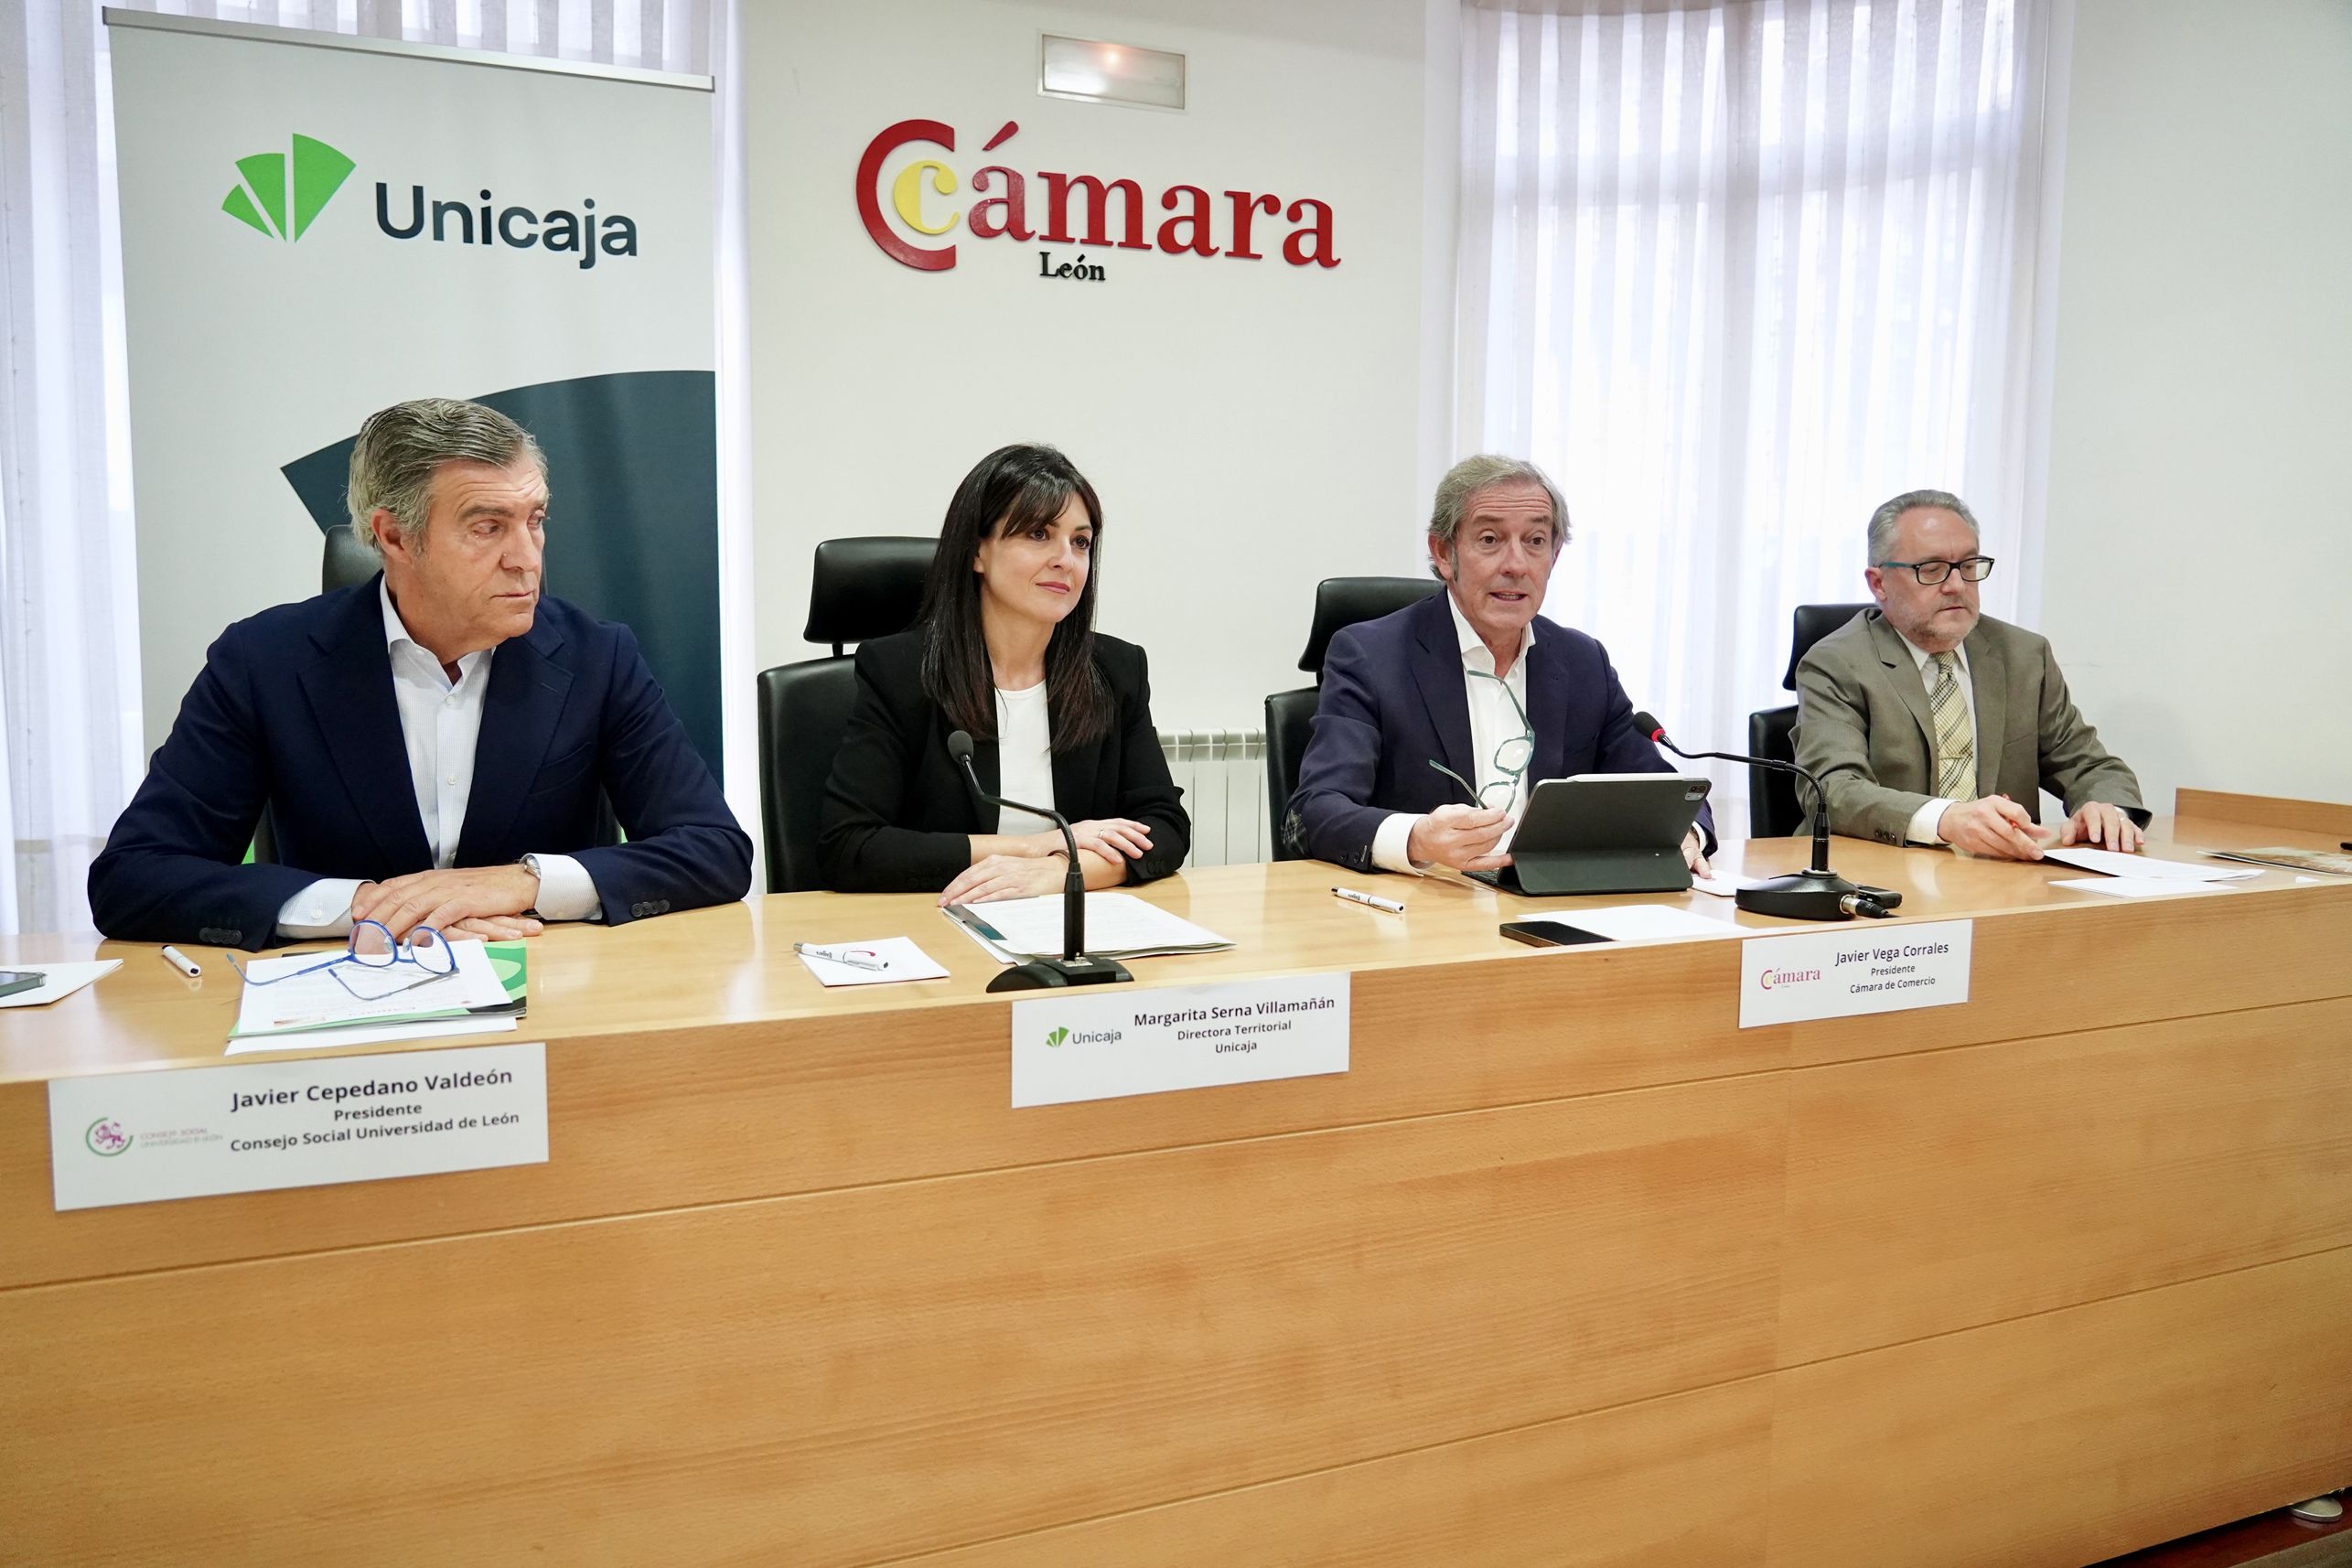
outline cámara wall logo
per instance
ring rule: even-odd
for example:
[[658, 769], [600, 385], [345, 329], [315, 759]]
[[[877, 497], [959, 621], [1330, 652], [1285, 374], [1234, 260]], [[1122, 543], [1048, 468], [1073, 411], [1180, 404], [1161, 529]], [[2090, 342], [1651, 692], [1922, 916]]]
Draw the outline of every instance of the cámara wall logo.
[[[911, 157], [888, 180], [890, 210], [912, 234], [934, 238], [950, 234], [961, 225], [972, 237], [1245, 260], [1264, 259], [1261, 246], [1275, 248], [1292, 265], [1338, 266], [1330, 204], [1309, 197], [1288, 200], [1273, 194], [1173, 183], [1160, 192], [1154, 210], [1137, 180], [1046, 170], [1028, 176], [1003, 163], [989, 163], [971, 175], [969, 210], [954, 202], [965, 188], [957, 170], [936, 157]], [[884, 168], [901, 149], [923, 143], [954, 153], [957, 129], [935, 119], [908, 119], [886, 128], [868, 144], [857, 166], [855, 197], [862, 222], [876, 245], [895, 261], [919, 271], [944, 271], [957, 264], [957, 244], [918, 244], [893, 228], [880, 197]], [[1102, 280], [1101, 264], [1049, 269], [1041, 252], [1039, 275]], [[992, 154], [1020, 131], [1018, 122], [1007, 121], [980, 149]]]
[[[639, 253], [636, 220], [622, 213], [599, 214], [594, 198], [582, 198], [575, 209], [557, 206], [542, 212], [523, 205], [499, 205], [489, 188], [479, 188], [478, 199], [429, 199], [422, 184], [410, 185], [400, 222], [394, 222], [395, 197], [387, 182], [375, 185], [375, 220], [382, 236], [405, 241], [427, 236], [435, 242], [532, 249], [575, 258], [579, 270], [593, 269], [599, 255], [633, 258]], [[220, 209], [263, 234], [292, 242], [306, 233], [356, 166], [352, 159], [323, 141], [297, 134], [290, 137], [290, 154], [259, 154], [236, 161], [241, 181], [225, 197]]]

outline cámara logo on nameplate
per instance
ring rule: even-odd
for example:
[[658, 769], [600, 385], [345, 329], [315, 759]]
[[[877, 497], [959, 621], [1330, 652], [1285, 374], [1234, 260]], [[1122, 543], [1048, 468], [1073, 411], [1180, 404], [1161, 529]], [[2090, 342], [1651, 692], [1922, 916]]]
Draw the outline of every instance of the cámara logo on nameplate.
[[[594, 269], [599, 258], [635, 258], [638, 254], [638, 224], [627, 214], [599, 211], [596, 199], [583, 196], [573, 205], [544, 209], [501, 201], [486, 184], [472, 197], [429, 196], [424, 184], [412, 182], [401, 192], [392, 181], [374, 185], [374, 219], [379, 235], [393, 240], [541, 251], [571, 260], [580, 271]], [[295, 133], [286, 152], [257, 153], [235, 161], [239, 179], [221, 202], [221, 211], [268, 238], [292, 242], [304, 238], [358, 166], [352, 158], [323, 140]]]

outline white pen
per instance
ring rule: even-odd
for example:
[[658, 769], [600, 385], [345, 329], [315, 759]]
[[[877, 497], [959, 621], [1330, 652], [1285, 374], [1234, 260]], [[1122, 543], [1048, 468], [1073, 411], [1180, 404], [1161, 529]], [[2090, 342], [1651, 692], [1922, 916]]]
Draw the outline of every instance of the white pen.
[[1385, 899], [1354, 890], [1335, 886], [1329, 890], [1337, 897], [1385, 911], [1401, 915], [1406, 911], [1402, 902]]
[[189, 978], [200, 977], [201, 968], [175, 947], [166, 945], [161, 949], [161, 957]]
[[886, 961], [861, 956], [834, 953], [809, 944], [795, 942], [794, 952], [818, 958], [832, 962], [865, 971], [883, 972], [889, 967]]

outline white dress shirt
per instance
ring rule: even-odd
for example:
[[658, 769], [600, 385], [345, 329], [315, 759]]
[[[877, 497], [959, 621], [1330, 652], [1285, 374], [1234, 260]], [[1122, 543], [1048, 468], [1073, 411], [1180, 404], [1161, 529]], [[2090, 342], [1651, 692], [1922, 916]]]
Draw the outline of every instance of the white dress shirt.
[[[1906, 829], [1907, 841], [1920, 844], [1942, 844], [1948, 842], [1940, 830], [1940, 818], [1946, 809], [1958, 802], [1939, 797], [1930, 799], [1915, 813]], [[1964, 646], [1952, 650], [1958, 661], [1958, 681], [1969, 712], [1971, 736], [1976, 737], [1981, 757], [1981, 737], [1978, 733], [1977, 713], [1971, 671]], [[1934, 656], [1903, 638], [1904, 645], [1912, 657], [1925, 686], [1933, 691], [1929, 671]]]
[[[382, 582], [379, 587], [394, 688], [413, 796], [436, 870], [453, 867], [464, 824], [494, 648], [460, 658], [454, 683], [436, 657], [410, 637]], [[361, 883], [358, 879], [327, 878], [314, 882], [283, 905], [277, 921], [279, 934], [298, 939], [343, 935], [351, 928], [350, 905]], [[537, 854], [541, 886], [534, 911], [544, 920], [600, 919], [601, 907], [592, 878], [582, 865], [571, 855]]]
[[[1448, 592], [1447, 604], [1456, 628], [1470, 721], [1472, 757], [1476, 771], [1467, 777], [1479, 788], [1481, 800], [1494, 797], [1509, 777], [1497, 765], [1497, 753], [1508, 742], [1528, 732], [1520, 715], [1526, 706], [1527, 658], [1534, 641], [1533, 618], [1522, 630], [1519, 650], [1507, 675], [1496, 681], [1494, 655]], [[1373, 863], [1385, 870], [1417, 875], [1423, 869], [1409, 858], [1410, 836], [1422, 813], [1394, 812], [1377, 828], [1371, 848]], [[1529, 792], [1530, 779], [1523, 770], [1511, 791], [1508, 808], [1512, 825], [1498, 847], [1505, 850]]]
[[[1001, 796], [1058, 807], [1054, 796], [1047, 682], [1021, 690], [995, 689]], [[1058, 830], [1049, 819], [1024, 811], [1000, 807], [995, 832], [1014, 836]]]

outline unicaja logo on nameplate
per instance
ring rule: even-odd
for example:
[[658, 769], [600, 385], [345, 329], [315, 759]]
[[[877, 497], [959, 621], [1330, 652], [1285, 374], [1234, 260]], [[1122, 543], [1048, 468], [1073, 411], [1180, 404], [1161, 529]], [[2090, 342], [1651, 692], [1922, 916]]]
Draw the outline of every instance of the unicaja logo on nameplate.
[[1045, 1042], [1049, 1047], [1058, 1047], [1066, 1043], [1069, 1036], [1070, 1031], [1066, 1027], [1057, 1027], [1047, 1035]]
[[90, 1124], [85, 1133], [85, 1144], [94, 1154], [109, 1157], [121, 1155], [132, 1145], [134, 1137], [126, 1133], [118, 1122], [111, 1118], [100, 1118]]
[[220, 207], [223, 211], [264, 235], [292, 242], [300, 239], [339, 189], [356, 165], [338, 149], [317, 139], [297, 134], [291, 135], [289, 153], [259, 153], [236, 161], [241, 182], [231, 188]]

